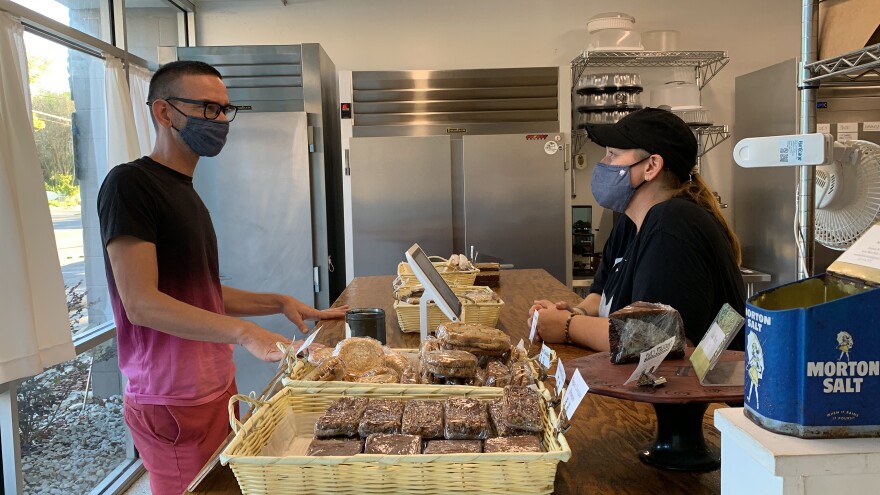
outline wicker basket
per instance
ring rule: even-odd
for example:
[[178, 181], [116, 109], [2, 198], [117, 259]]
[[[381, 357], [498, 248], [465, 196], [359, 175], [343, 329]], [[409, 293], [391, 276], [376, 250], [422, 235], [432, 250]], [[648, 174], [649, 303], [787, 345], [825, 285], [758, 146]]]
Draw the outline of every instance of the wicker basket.
[[[443, 279], [450, 285], [473, 285], [479, 269], [460, 271], [444, 271], [448, 260], [438, 256], [431, 256], [430, 259], [435, 260], [433, 264], [437, 269]], [[420, 283], [407, 262], [401, 262], [398, 266], [396, 284], [411, 285]]]
[[[496, 302], [481, 302], [477, 303], [461, 297], [462, 305], [461, 321], [467, 323], [479, 323], [492, 327], [496, 326], [501, 310], [504, 304], [503, 299]], [[396, 300], [393, 305], [397, 315], [401, 331], [407, 333], [419, 333], [420, 327], [419, 304], [410, 304]], [[429, 302], [427, 310], [429, 333], [442, 324], [450, 321], [436, 304]], [[457, 296], [466, 291], [478, 289], [488, 292], [494, 292], [489, 287], [466, 285], [450, 287]]]
[[375, 398], [436, 399], [463, 395], [484, 400], [500, 397], [503, 389], [486, 387], [462, 393], [461, 387], [412, 386], [398, 393], [371, 386], [356, 388], [323, 388], [319, 391], [287, 387], [267, 402], [258, 404], [255, 412], [243, 426], [235, 420], [232, 409], [236, 400], [255, 401], [239, 395], [230, 399], [230, 416], [236, 436], [220, 455], [221, 463], [230, 465], [244, 494], [273, 494], [290, 493], [319, 495], [368, 494], [485, 494], [502, 492], [522, 494], [552, 494], [557, 464], [569, 460], [572, 452], [563, 435], [558, 432], [558, 418], [553, 410], [545, 407], [543, 416], [544, 426], [543, 439], [546, 453], [521, 453], [410, 455], [401, 456], [361, 454], [349, 457], [309, 457], [305, 456], [267, 457], [258, 455], [280, 422], [291, 412], [295, 415], [321, 413], [335, 400], [345, 395]]

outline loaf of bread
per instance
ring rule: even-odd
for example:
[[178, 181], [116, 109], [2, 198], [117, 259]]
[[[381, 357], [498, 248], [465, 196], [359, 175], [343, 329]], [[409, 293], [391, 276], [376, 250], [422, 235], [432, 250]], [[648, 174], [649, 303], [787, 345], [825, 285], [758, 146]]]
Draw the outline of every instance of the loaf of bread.
[[366, 439], [364, 453], [369, 454], [396, 455], [416, 455], [421, 453], [421, 438], [415, 435], [393, 434], [371, 434]]
[[611, 362], [616, 364], [638, 362], [640, 358], [640, 353], [650, 349], [672, 337], [676, 337], [673, 347], [667, 357], [671, 359], [678, 359], [684, 356], [686, 341], [682, 319], [677, 311], [669, 305], [640, 302], [635, 302], [609, 315], [609, 333]]

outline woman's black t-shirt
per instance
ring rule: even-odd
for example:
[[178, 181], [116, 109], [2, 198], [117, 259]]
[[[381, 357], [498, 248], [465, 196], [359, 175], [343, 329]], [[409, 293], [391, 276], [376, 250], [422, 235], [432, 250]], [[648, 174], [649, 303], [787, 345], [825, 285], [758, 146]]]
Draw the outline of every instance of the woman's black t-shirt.
[[[603, 296], [600, 316], [606, 316], [636, 301], [667, 304], [678, 310], [683, 320], [686, 336], [696, 345], [707, 331], [725, 301], [741, 314], [745, 313], [745, 292], [743, 280], [725, 231], [712, 214], [689, 199], [674, 198], [653, 206], [646, 215], [640, 232], [626, 215], [621, 215], [615, 224], [603, 251], [603, 257], [590, 290]], [[728, 348], [744, 349], [741, 332]]]

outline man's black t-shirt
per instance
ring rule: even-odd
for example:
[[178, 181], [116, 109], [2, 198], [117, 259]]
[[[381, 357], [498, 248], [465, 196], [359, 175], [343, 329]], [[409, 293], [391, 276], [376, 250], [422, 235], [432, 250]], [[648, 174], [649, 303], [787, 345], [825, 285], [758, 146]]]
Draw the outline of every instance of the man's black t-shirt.
[[[745, 311], [745, 292], [743, 280], [728, 239], [723, 228], [711, 213], [690, 200], [682, 198], [673, 198], [652, 207], [646, 215], [640, 231], [626, 215], [620, 215], [603, 250], [603, 257], [590, 292], [602, 294], [601, 316], [606, 316], [636, 301], [667, 304], [679, 311], [684, 323], [686, 336], [696, 345], [707, 331], [725, 301], [743, 315]], [[743, 349], [742, 333], [728, 348]]]

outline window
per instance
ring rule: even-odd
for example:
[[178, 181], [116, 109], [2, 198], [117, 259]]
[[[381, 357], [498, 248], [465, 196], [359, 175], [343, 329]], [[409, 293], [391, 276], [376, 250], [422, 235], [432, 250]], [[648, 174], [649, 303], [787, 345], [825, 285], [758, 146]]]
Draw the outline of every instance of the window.
[[78, 30], [93, 37], [109, 43], [111, 42], [111, 19], [109, 2], [105, 0], [12, 0], [12, 1], [59, 22], [64, 25]]
[[125, 13], [128, 35], [128, 44], [130, 52], [148, 61], [159, 63], [169, 62], [159, 55], [163, 47], [174, 47], [186, 45], [181, 27], [185, 26], [185, 20], [183, 11], [164, 0], [143, 0], [136, 3], [126, 3]]

